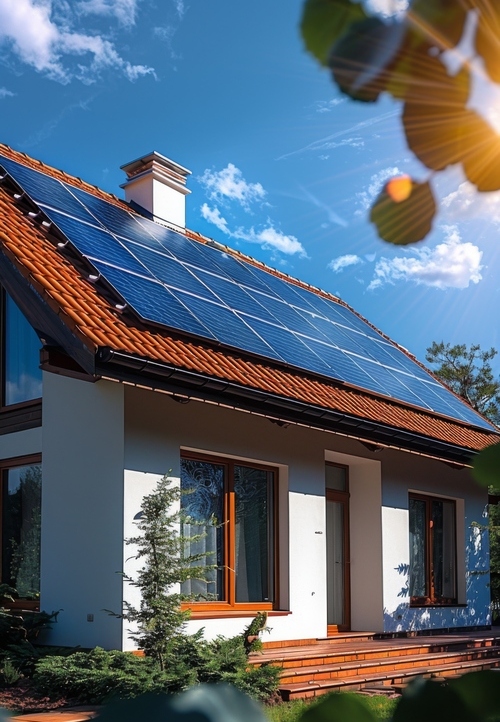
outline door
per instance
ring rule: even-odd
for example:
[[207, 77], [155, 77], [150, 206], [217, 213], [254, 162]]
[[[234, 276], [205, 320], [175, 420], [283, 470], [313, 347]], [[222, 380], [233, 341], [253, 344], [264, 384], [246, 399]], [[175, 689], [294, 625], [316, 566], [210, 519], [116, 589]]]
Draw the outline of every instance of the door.
[[348, 631], [350, 627], [350, 578], [349, 555], [349, 508], [348, 467], [326, 463], [326, 529], [327, 557], [327, 613], [328, 635], [341, 631]]

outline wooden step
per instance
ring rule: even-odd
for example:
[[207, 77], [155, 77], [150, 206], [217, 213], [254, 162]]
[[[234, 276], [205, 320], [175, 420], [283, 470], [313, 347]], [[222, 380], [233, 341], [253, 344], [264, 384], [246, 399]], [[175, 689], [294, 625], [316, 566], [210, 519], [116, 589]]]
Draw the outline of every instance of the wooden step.
[[267, 649], [250, 657], [250, 663], [259, 666], [264, 663], [274, 663], [284, 668], [315, 667], [331, 664], [348, 664], [352, 662], [362, 662], [374, 659], [395, 658], [455, 651], [474, 649], [500, 648], [500, 639], [495, 637], [467, 638], [450, 638], [446, 640], [432, 640], [428, 638], [416, 640], [402, 640], [397, 644], [386, 640], [365, 642], [361, 645], [355, 644], [345, 644], [339, 645], [326, 643], [322, 640], [315, 644], [301, 647], [292, 647], [277, 649]]
[[463, 674], [467, 672], [491, 668], [500, 667], [500, 657], [496, 656], [488, 658], [449, 663], [436, 664], [430, 669], [418, 667], [401, 668], [397, 670], [387, 670], [323, 680], [312, 680], [308, 682], [298, 682], [280, 685], [280, 692], [284, 701], [300, 698], [309, 698], [335, 691], [357, 691], [369, 686], [380, 683], [388, 687], [401, 688], [411, 679], [418, 676], [430, 678], [448, 678]]
[[418, 671], [432, 671], [432, 668], [446, 664], [454, 664], [459, 667], [462, 663], [476, 660], [493, 658], [500, 661], [498, 651], [493, 648], [484, 648], [427, 654], [411, 655], [400, 657], [373, 658], [368, 661], [364, 660], [345, 663], [323, 664], [316, 666], [304, 666], [284, 668], [281, 677], [281, 685], [293, 683], [345, 678], [355, 676], [364, 676], [376, 673], [396, 672], [400, 669], [414, 668]]

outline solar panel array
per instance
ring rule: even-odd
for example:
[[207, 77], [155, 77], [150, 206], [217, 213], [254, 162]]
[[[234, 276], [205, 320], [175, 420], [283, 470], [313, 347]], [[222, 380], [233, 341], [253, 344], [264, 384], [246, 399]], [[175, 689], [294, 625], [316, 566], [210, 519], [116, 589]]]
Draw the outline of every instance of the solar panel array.
[[26, 167], [0, 155], [0, 164], [73, 245], [94, 267], [144, 321], [151, 322], [359, 387], [484, 428], [492, 428], [489, 424], [398, 348], [346, 307], [221, 250], [196, 241], [57, 179]]

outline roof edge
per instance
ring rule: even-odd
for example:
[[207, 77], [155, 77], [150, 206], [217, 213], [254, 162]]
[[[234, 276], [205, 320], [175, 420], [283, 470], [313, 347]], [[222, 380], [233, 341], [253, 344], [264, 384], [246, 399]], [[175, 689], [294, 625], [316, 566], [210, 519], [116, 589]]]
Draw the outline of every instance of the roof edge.
[[[319, 406], [314, 406], [298, 400], [251, 388], [235, 382], [216, 378], [208, 375], [153, 361], [105, 347], [100, 347], [96, 356], [96, 374], [153, 389], [161, 389], [174, 395], [180, 393], [185, 396], [230, 406], [262, 415], [268, 414], [288, 422], [358, 438], [362, 436], [365, 440], [426, 455], [460, 464], [470, 464], [471, 459], [479, 450], [464, 447], [378, 422]], [[500, 436], [493, 431], [481, 430], [493, 440]]]

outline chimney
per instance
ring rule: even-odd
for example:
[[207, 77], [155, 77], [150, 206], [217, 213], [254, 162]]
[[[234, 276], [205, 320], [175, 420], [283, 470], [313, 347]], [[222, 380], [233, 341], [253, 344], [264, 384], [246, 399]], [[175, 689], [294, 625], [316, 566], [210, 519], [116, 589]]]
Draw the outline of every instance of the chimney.
[[162, 155], [154, 151], [120, 167], [127, 175], [127, 181], [120, 186], [125, 190], [126, 201], [140, 206], [153, 215], [154, 220], [164, 221], [185, 228], [185, 198], [191, 191], [186, 188], [186, 179], [192, 172]]

